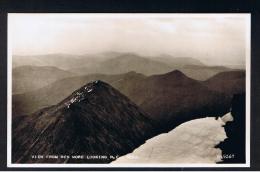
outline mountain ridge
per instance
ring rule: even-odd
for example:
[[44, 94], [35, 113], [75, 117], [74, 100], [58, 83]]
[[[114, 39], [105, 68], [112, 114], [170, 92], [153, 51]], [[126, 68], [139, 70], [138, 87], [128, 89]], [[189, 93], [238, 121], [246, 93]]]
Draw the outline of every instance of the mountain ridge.
[[[98, 54], [71, 55], [61, 54], [54, 54], [34, 56], [24, 56], [20, 57], [15, 56], [13, 62], [14, 66], [20, 65], [24, 65], [29, 64], [39, 66], [45, 65], [54, 66], [82, 75], [99, 73], [102, 74], [116, 74], [125, 73], [133, 70], [142, 74], [147, 75], [162, 74], [171, 71], [175, 69], [182, 70], [186, 75], [191, 76], [195, 79], [200, 80], [205, 80], [217, 73], [222, 71], [231, 70], [231, 69], [224, 67], [208, 67], [196, 58], [188, 57], [176, 57], [169, 55], [164, 55], [152, 56], [142, 55], [130, 52], [105, 52]], [[113, 66], [117, 66], [116, 68]]]

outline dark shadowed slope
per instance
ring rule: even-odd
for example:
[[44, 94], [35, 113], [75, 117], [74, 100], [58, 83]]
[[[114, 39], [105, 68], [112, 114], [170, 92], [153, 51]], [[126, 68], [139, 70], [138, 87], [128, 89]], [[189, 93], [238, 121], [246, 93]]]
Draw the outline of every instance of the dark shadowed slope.
[[73, 76], [73, 73], [60, 69], [56, 67], [46, 66], [21, 66], [13, 69], [12, 74], [12, 89], [13, 94], [23, 93], [41, 88], [55, 81], [68, 77]]
[[229, 111], [230, 105], [230, 101], [229, 97], [225, 95], [209, 89], [198, 81], [192, 79], [185, 76], [181, 71], [175, 70], [175, 71], [162, 75], [154, 75], [146, 78], [137, 84], [139, 85], [135, 87], [125, 95], [142, 107], [151, 117], [153, 119], [163, 124], [163, 125], [167, 130], [173, 128], [183, 122], [193, 119], [202, 117], [209, 116], [221, 115]]
[[234, 119], [234, 121], [230, 122], [227, 123], [225, 127], [226, 134], [228, 138], [223, 142], [220, 143], [217, 147], [221, 148], [222, 152], [222, 154], [224, 158], [222, 163], [245, 163], [246, 147], [245, 148], [246, 144], [245, 145], [246, 139], [246, 110], [245, 93], [241, 94], [236, 94], [233, 96], [232, 103], [232, 108], [231, 113]]
[[80, 162], [85, 163], [98, 162], [102, 163], [111, 161], [110, 159], [96, 160], [85, 160], [43, 159], [31, 159], [31, 155], [51, 155], [55, 154], [62, 155], [71, 155], [75, 154], [80, 155], [122, 155], [130, 152], [143, 143], [148, 138], [153, 135], [153, 123], [142, 110], [141, 110], [132, 102], [118, 91], [109, 85], [101, 81], [96, 81], [86, 85], [75, 91], [68, 97], [56, 105], [40, 110], [28, 117], [24, 117], [23, 121], [19, 122], [15, 127], [13, 124], [12, 147], [12, 157], [13, 162], [21, 163], [25, 162], [30, 163], [35, 162], [66, 163]]

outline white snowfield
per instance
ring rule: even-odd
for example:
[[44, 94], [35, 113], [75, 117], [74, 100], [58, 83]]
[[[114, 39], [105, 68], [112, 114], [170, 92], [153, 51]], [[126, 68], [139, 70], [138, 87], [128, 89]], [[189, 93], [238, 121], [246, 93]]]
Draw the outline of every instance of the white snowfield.
[[220, 162], [222, 157], [222, 151], [218, 148], [214, 148], [214, 146], [225, 140], [227, 137], [223, 126], [224, 126], [227, 121], [233, 121], [233, 116], [229, 113], [220, 118], [216, 119], [213, 117], [208, 117], [189, 121], [180, 125], [168, 133], [162, 134], [152, 138], [146, 141], [146, 143], [137, 148], [133, 152], [119, 158], [111, 163], [140, 163], [144, 164], [149, 163], [213, 163]]

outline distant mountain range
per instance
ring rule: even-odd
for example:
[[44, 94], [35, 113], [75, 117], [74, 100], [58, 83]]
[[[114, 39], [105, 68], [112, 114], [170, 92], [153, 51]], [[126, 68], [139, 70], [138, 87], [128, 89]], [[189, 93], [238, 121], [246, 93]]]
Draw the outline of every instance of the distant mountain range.
[[[75, 68], [75, 69], [83, 67], [87, 68], [96, 63], [96, 64], [104, 62], [110, 64], [109, 61], [112, 60], [111, 64], [114, 63], [124, 63], [125, 61], [129, 61], [133, 60], [133, 64], [137, 60], [144, 61], [142, 60], [148, 61], [150, 60], [155, 63], [156, 62], [167, 64], [172, 66], [199, 65], [205, 65], [198, 60], [188, 57], [173, 57], [169, 55], [162, 55], [153, 57], [141, 55], [133, 53], [110, 52], [104, 52], [106, 53], [94, 54], [77, 55], [61, 54], [51, 54], [43, 55], [25, 56], [13, 55], [13, 67], [28, 65], [37, 66], [54, 66], [66, 70]], [[132, 68], [130, 66], [126, 68]], [[83, 71], [78, 71], [81, 73]], [[131, 58], [133, 59], [128, 59]], [[134, 69], [129, 69], [132, 70]]]
[[[126, 97], [109, 85], [101, 81], [97, 81], [87, 84], [75, 91], [69, 96], [57, 104], [40, 110], [30, 116], [14, 119], [12, 127], [13, 127], [12, 142], [13, 162], [18, 163], [43, 163], [98, 163], [106, 163], [115, 160], [109, 156], [115, 157], [129, 153], [142, 144], [149, 138], [154, 135], [155, 124], [148, 116], [148, 115]], [[108, 156], [108, 158], [102, 159], [72, 159], [51, 159], [45, 158], [41, 159], [32, 159], [30, 155], [78, 155], [93, 156], [97, 155], [104, 156]]]
[[81, 55], [58, 54], [48, 54], [46, 55], [22, 56], [16, 55], [15, 54], [12, 58], [12, 65], [13, 67], [24, 66], [54, 66], [61, 69], [65, 70], [69, 70], [70, 68], [77, 67], [83, 67], [87, 64], [91, 65], [99, 62], [109, 57], [104, 58], [104, 56], [100, 55], [101, 56], [89, 54]]
[[38, 89], [48, 85], [60, 79], [70, 77], [74, 75], [73, 73], [60, 69], [56, 67], [46, 66], [21, 66], [14, 68], [12, 71], [12, 90], [13, 94], [17, 94], [26, 92]]
[[[239, 71], [225, 72], [223, 78], [216, 76], [204, 82], [194, 80], [186, 76], [181, 72], [177, 70], [161, 75], [154, 75], [147, 77], [141, 74], [134, 72], [130, 72], [125, 74], [115, 75], [102, 75], [100, 74], [65, 78], [47, 86], [37, 90], [23, 94], [13, 95], [13, 116], [20, 115], [30, 114], [41, 108], [47, 107], [56, 104], [76, 89], [83, 85], [84, 83], [96, 80], [102, 80], [110, 84], [143, 108], [154, 120], [166, 122], [167, 121], [171, 123], [170, 126], [172, 126], [171, 118], [178, 122], [176, 115], [181, 117], [184, 120], [188, 120], [185, 116], [186, 114], [188, 118], [192, 117], [190, 113], [198, 115], [210, 114], [212, 115], [225, 113], [229, 108], [231, 98], [230, 93], [235, 92], [244, 91], [244, 85], [240, 82], [245, 82], [245, 78], [241, 77], [238, 81], [237, 76], [243, 76], [244, 71]], [[216, 85], [221, 85], [227, 82], [227, 86], [220, 90], [216, 90]]]
[[234, 70], [226, 67], [218, 66], [207, 66], [198, 60], [190, 57], [174, 57], [167, 55], [163, 55], [155, 57], [144, 56], [132, 53], [126, 53], [108, 52], [106, 53], [92, 55], [88, 54], [79, 56], [77, 55], [70, 55], [56, 54], [37, 56], [13, 56], [13, 66], [31, 65], [34, 66], [54, 66], [61, 69], [66, 70], [79, 75], [96, 74], [96, 73], [103, 74], [119, 74], [126, 73], [131, 71], [135, 71], [142, 74], [147, 75], [161, 74], [169, 72], [176, 69], [180, 70], [185, 74], [190, 77], [197, 80], [205, 80], [220, 72]]
[[109, 59], [101, 62], [96, 65], [88, 66], [80, 68], [72, 68], [71, 71], [80, 74], [89, 74], [93, 73], [110, 74], [119, 74], [128, 72], [133, 71], [147, 75], [149, 75], [168, 72], [168, 71], [172, 70], [171, 66], [168, 65], [162, 62], [157, 61], [144, 57], [134, 54], [122, 54], [122, 55], [112, 58]]

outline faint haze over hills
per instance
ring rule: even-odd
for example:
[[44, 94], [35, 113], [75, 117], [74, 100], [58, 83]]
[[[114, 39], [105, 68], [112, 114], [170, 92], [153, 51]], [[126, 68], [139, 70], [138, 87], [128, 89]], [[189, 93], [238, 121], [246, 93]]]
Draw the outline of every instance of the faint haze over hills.
[[9, 39], [12, 50], [12, 54], [19, 55], [60, 54], [70, 54], [74, 55], [91, 54], [98, 54], [106, 52], [129, 52], [151, 57], [157, 57], [165, 54], [174, 57], [191, 57], [199, 60], [203, 63], [213, 65], [244, 65], [245, 61], [247, 42], [249, 35], [248, 24], [250, 24], [250, 19], [249, 15], [243, 14], [148, 14], [145, 15], [141, 14], [9, 14], [8, 18], [10, 35]]

